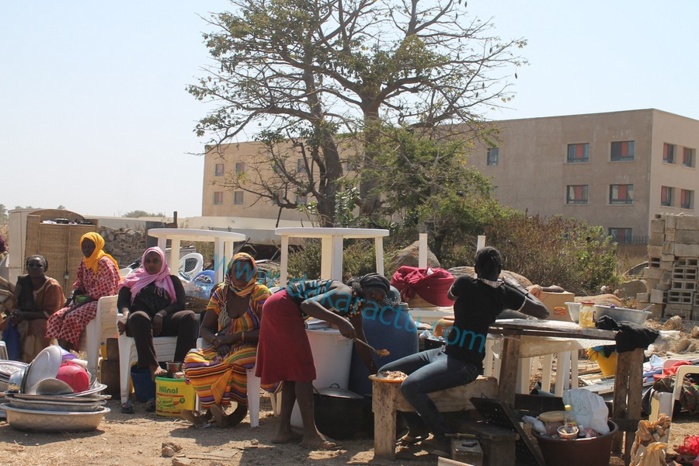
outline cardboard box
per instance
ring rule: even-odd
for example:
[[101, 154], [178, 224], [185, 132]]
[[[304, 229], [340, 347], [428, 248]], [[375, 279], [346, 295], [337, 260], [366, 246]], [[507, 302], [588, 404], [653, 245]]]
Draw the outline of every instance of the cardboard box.
[[574, 301], [574, 294], [570, 292], [564, 292], [556, 293], [543, 291], [538, 299], [546, 306], [550, 313], [548, 319], [551, 320], [571, 322], [573, 321], [570, 315], [568, 308], [565, 303]]

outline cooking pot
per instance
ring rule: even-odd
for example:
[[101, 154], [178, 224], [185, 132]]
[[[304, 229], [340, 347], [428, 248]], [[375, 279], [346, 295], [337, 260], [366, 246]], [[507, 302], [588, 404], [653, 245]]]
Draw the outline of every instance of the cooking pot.
[[334, 386], [315, 390], [314, 397], [316, 426], [321, 433], [333, 439], [349, 439], [361, 430], [363, 411], [363, 397], [351, 391], [339, 388], [334, 383]]

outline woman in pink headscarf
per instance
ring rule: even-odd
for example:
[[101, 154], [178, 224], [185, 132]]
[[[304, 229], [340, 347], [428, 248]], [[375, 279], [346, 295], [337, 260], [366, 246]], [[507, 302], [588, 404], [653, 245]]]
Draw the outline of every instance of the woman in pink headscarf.
[[195, 347], [198, 334], [198, 324], [195, 313], [185, 309], [185, 290], [179, 278], [170, 274], [170, 270], [166, 262], [164, 252], [158, 247], [147, 248], [142, 256], [141, 266], [123, 280], [119, 288], [117, 306], [120, 312], [127, 317], [126, 323], [118, 322], [118, 332], [134, 338], [138, 357], [137, 367], [150, 370], [153, 378], [166, 375], [166, 371], [158, 365], [153, 344], [153, 336], [177, 336], [174, 362], [183, 362], [185, 356], [189, 350]]

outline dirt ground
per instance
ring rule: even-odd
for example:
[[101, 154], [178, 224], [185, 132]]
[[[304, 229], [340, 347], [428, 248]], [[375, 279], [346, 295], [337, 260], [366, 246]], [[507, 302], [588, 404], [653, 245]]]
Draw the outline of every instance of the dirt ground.
[[[260, 427], [250, 428], [248, 417], [238, 426], [228, 429], [192, 427], [186, 422], [178, 419], [162, 417], [146, 412], [144, 404], [136, 403], [136, 413], [131, 415], [121, 414], [118, 400], [110, 400], [107, 405], [111, 410], [96, 431], [83, 433], [33, 433], [18, 431], [0, 419], [0, 465], [72, 466], [81, 465], [198, 466], [276, 465], [285, 466], [308, 464], [323, 466], [360, 465], [384, 465], [435, 466], [439, 460], [420, 445], [398, 451], [396, 461], [373, 457], [373, 437], [365, 433], [358, 434], [353, 440], [342, 440], [343, 449], [336, 451], [309, 451], [296, 444], [276, 445], [271, 443], [277, 424], [267, 397], [261, 397]], [[687, 435], [699, 435], [699, 416], [690, 417], [686, 412], [673, 419], [669, 443], [670, 447], [681, 445]], [[180, 449], [173, 457], [163, 456], [163, 444], [171, 444]], [[610, 465], [623, 465], [621, 458], [612, 456]], [[682, 336], [689, 336], [691, 326], [688, 321], [682, 331]], [[649, 322], [649, 326], [659, 328], [659, 324]]]
[[[342, 442], [344, 449], [332, 452], [306, 450], [298, 445], [273, 445], [271, 441], [276, 429], [277, 418], [273, 417], [267, 399], [262, 397], [260, 427], [250, 428], [248, 418], [234, 428], [227, 429], [190, 427], [188, 423], [177, 419], [161, 417], [145, 412], [143, 404], [137, 404], [136, 414], [130, 415], [120, 414], [118, 401], [112, 400], [107, 403], [111, 411], [96, 431], [84, 433], [31, 433], [18, 431], [0, 420], [0, 463], [6, 465], [50, 465], [54, 466], [97, 465], [101, 466], [114, 465], [181, 465], [204, 466], [243, 465], [274, 465], [287, 466], [301, 464], [312, 464], [322, 466], [357, 465], [388, 465], [433, 466], [437, 464], [437, 459], [420, 446], [398, 452], [396, 461], [374, 458], [372, 437], [359, 434], [356, 439]], [[675, 420], [671, 429], [670, 445], [681, 443], [685, 436], [699, 433], [699, 417], [690, 418], [685, 413]], [[163, 457], [162, 448], [166, 442], [182, 448], [174, 457]], [[623, 464], [620, 458], [612, 457], [611, 465]]]

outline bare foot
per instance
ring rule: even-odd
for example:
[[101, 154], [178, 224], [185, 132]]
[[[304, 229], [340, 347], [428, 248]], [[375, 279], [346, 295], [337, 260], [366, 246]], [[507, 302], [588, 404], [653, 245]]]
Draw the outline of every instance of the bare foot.
[[303, 437], [303, 434], [292, 431], [282, 433], [278, 433], [272, 440], [272, 444], [279, 444], [296, 443], [301, 441]]

